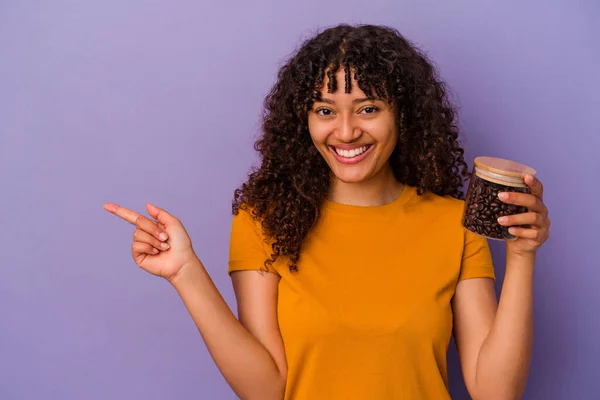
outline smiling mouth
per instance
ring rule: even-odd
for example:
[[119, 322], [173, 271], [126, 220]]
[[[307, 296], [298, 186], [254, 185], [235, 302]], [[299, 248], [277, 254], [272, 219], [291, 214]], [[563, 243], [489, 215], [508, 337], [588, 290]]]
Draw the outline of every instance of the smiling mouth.
[[350, 160], [358, 157], [367, 152], [367, 151], [373, 146], [369, 144], [350, 150], [346, 150], [337, 148], [334, 146], [329, 146], [329, 148], [333, 151], [340, 157]]
[[349, 165], [354, 165], [360, 163], [367, 158], [372, 151], [374, 146], [371, 144], [360, 146], [349, 150], [345, 149], [336, 148], [335, 146], [329, 145], [328, 147], [331, 153], [334, 157], [338, 163]]

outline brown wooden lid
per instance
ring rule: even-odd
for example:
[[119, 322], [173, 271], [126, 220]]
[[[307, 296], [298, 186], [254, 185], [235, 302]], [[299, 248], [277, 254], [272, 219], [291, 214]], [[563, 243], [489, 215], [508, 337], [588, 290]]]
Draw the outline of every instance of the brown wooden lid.
[[518, 178], [523, 178], [527, 174], [534, 175], [535, 177], [536, 172], [533, 168], [515, 161], [493, 157], [481, 156], [475, 158], [474, 163], [477, 168], [485, 170], [506, 176]]

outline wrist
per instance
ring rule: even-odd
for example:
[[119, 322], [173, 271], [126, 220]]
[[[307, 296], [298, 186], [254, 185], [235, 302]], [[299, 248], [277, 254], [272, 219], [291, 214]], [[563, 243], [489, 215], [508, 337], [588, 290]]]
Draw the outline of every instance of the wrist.
[[204, 267], [202, 263], [198, 257], [195, 256], [187, 262], [182, 265], [178, 272], [171, 276], [168, 280], [176, 289], [181, 286], [182, 283], [188, 281], [190, 278], [192, 276], [203, 269]]
[[536, 253], [528, 253], [530, 252], [525, 253], [517, 252], [507, 251], [506, 256], [507, 262], [512, 261], [520, 263], [529, 263], [533, 264], [535, 261], [536, 257]]
[[521, 273], [533, 274], [536, 256], [536, 252], [517, 252], [507, 249], [506, 256], [506, 272], [513, 271], [518, 271]]
[[536, 258], [537, 251], [521, 251], [514, 248], [513, 243], [507, 240], [506, 245], [506, 253], [507, 259], [513, 259], [519, 261], [529, 261], [533, 262]]

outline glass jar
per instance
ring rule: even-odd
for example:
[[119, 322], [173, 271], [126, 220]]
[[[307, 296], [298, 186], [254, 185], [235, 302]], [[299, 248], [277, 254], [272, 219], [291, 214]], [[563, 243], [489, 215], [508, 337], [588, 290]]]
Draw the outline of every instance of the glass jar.
[[513, 240], [517, 238], [508, 232], [509, 227], [500, 225], [497, 220], [501, 216], [513, 215], [528, 212], [527, 208], [502, 202], [498, 197], [498, 193], [505, 192], [513, 192], [530, 193], [530, 189], [524, 181], [524, 175], [529, 174], [535, 176], [536, 170], [514, 161], [491, 157], [477, 157], [474, 161], [473, 173], [469, 185], [464, 205], [462, 227], [478, 235], [497, 240]]

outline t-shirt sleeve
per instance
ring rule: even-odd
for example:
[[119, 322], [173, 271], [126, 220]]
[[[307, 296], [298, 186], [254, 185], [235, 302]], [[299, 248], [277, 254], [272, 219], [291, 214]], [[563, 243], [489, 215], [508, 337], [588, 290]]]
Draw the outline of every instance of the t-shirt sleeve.
[[459, 278], [459, 280], [478, 278], [490, 278], [495, 280], [495, 276], [493, 263], [487, 239], [486, 238], [475, 234], [465, 229], [465, 236], [463, 253]]
[[229, 253], [228, 272], [230, 274], [235, 271], [252, 270], [260, 270], [278, 274], [273, 267], [265, 267], [265, 260], [271, 256], [267, 254], [265, 242], [259, 225], [251, 216], [249, 211], [240, 209], [237, 215], [234, 215], [232, 222]]

